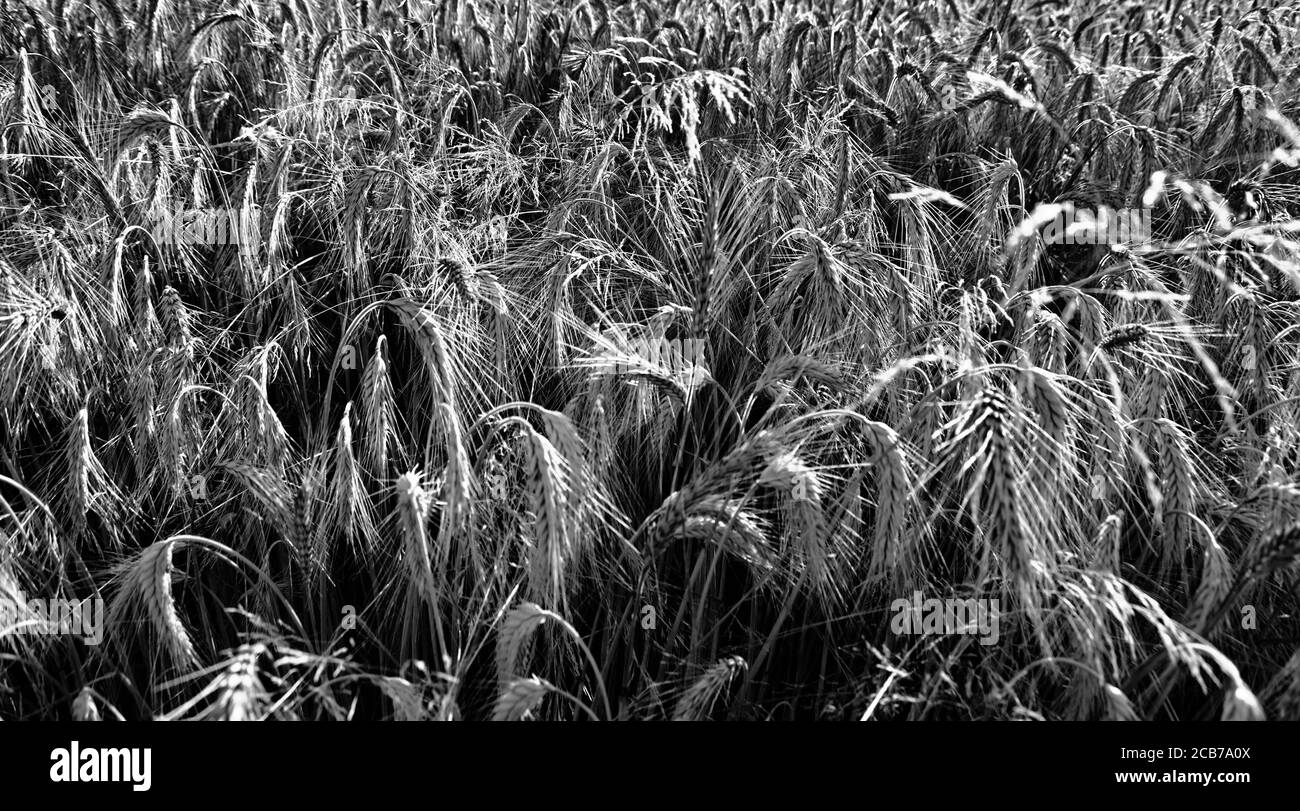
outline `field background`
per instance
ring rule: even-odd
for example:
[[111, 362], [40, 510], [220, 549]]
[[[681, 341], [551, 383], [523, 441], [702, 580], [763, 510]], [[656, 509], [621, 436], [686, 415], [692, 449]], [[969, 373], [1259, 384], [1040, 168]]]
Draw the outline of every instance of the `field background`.
[[[0, 597], [16, 620], [0, 630], [0, 718], [855, 719], [1300, 718], [1296, 559], [1300, 552], [1300, 243], [1296, 242], [1300, 10], [1285, 2], [539, 2], [0, 0]], [[999, 639], [893, 633], [891, 602], [922, 595], [999, 601]], [[1117, 245], [1051, 245], [1037, 228], [1068, 207], [1149, 210], [1151, 238]], [[23, 632], [24, 597], [106, 600], [104, 643]], [[225, 212], [252, 226], [222, 241], [185, 239], [173, 214], [185, 210]]]

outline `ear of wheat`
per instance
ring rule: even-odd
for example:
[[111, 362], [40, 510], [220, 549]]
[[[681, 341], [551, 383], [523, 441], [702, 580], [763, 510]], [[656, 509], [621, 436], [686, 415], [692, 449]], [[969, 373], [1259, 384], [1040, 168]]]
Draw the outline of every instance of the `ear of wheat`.
[[108, 627], [124, 635], [136, 624], [135, 617], [143, 615], [162, 651], [179, 667], [188, 668], [197, 665], [198, 659], [192, 640], [181, 619], [173, 595], [173, 556], [176, 549], [186, 547], [186, 541], [172, 538], [156, 542], [119, 566], [117, 576], [119, 589], [110, 604], [107, 615]]
[[92, 690], [88, 687], [83, 687], [73, 702], [72, 712], [74, 721], [102, 721], [101, 715]]
[[398, 499], [398, 519], [402, 537], [402, 557], [410, 586], [423, 600], [431, 604], [438, 603], [440, 592], [438, 578], [434, 571], [427, 528], [430, 500], [421, 483], [419, 472], [411, 471], [397, 478], [396, 487]]
[[1117, 721], [1137, 721], [1141, 720], [1131, 702], [1119, 688], [1109, 683], [1104, 686], [1104, 693], [1106, 708], [1106, 720]]
[[535, 677], [512, 680], [498, 697], [492, 717], [492, 721], [518, 721], [537, 708], [546, 695], [552, 688], [546, 681]]
[[715, 703], [736, 674], [745, 670], [747, 666], [742, 657], [729, 657], [718, 662], [711, 667], [685, 691], [679, 699], [673, 717], [673, 721], [696, 721], [705, 720], [711, 713]]
[[515, 678], [524, 665], [531, 647], [533, 633], [548, 619], [550, 613], [533, 603], [525, 602], [508, 611], [497, 633], [496, 667], [498, 681], [503, 691]]

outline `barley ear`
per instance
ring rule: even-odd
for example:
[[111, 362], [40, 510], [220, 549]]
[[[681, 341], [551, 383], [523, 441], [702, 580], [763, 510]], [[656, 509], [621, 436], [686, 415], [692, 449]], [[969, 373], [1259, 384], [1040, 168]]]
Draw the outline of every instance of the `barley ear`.
[[673, 721], [695, 721], [706, 720], [712, 711], [714, 704], [735, 675], [747, 669], [747, 664], [742, 657], [729, 657], [718, 662], [707, 670], [679, 699], [673, 717]]

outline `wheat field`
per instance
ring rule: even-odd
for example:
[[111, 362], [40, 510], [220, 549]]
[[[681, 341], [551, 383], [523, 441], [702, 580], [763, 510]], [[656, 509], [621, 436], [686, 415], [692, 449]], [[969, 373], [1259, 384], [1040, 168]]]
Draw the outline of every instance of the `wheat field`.
[[[0, 0], [0, 719], [787, 720], [1300, 719], [1300, 65], [1300, 8], [1286, 2], [983, 0], [382, 0]], [[41, 611], [73, 600], [103, 608], [99, 640], [42, 625]], [[926, 615], [942, 605], [979, 607], [979, 631]], [[1106, 212], [1135, 213], [1114, 230]]]

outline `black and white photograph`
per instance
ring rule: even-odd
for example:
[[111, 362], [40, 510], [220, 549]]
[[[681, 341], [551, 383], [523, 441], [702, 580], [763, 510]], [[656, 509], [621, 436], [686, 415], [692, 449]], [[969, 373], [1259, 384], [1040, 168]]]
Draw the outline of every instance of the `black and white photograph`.
[[149, 750], [111, 750], [113, 730], [157, 729], [159, 721], [733, 722], [857, 722], [867, 743], [891, 722], [1067, 722], [1016, 726], [1089, 729], [1097, 721], [1158, 722], [1113, 748], [1087, 782], [1183, 782], [1230, 797], [1262, 751], [1217, 736], [1221, 721], [1300, 721], [1300, 4], [1278, 0], [0, 0], [0, 721], [58, 725], [60, 745], [37, 751], [43, 783], [118, 781], [149, 792]]

